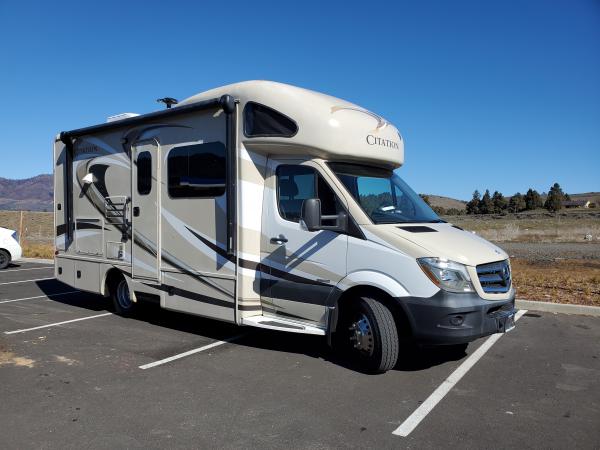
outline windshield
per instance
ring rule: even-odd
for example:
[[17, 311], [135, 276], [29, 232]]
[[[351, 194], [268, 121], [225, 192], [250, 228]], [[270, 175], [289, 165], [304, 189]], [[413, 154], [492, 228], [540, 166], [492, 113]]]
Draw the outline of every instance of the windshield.
[[396, 223], [439, 223], [443, 222], [431, 208], [397, 175], [393, 171], [389, 170], [360, 165], [341, 163], [329, 163], [331, 168], [350, 193], [358, 202], [362, 208], [375, 224]]

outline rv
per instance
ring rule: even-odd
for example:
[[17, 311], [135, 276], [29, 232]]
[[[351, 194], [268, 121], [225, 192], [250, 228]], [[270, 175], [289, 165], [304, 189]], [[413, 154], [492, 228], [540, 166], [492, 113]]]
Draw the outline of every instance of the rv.
[[425, 344], [463, 346], [479, 337], [510, 330], [514, 325], [514, 298], [508, 254], [491, 243], [441, 219], [395, 172], [404, 163], [404, 142], [396, 127], [377, 114], [344, 100], [289, 85], [265, 81], [251, 81], [224, 86], [191, 97], [177, 104], [170, 98], [166, 109], [142, 115], [124, 113], [103, 124], [59, 133], [54, 145], [56, 251], [55, 268], [57, 279], [78, 289], [112, 297], [117, 314], [132, 315], [142, 302], [155, 302], [163, 308], [248, 326], [325, 336], [329, 344], [344, 350], [372, 372], [388, 371], [396, 364], [401, 346], [409, 341]]

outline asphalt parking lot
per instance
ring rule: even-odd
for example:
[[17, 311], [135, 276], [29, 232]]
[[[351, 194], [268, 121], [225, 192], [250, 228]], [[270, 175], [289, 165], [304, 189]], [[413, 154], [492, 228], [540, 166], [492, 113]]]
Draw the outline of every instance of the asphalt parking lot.
[[112, 315], [109, 299], [76, 291], [52, 279], [52, 266], [25, 262], [0, 272], [0, 448], [230, 448], [249, 447], [284, 448], [394, 447], [427, 448], [455, 446], [466, 448], [600, 448], [600, 317], [523, 312], [514, 331], [475, 342], [460, 354], [442, 349], [406, 349], [396, 369], [382, 375], [365, 375], [328, 351], [324, 338], [243, 328], [149, 307], [135, 320]]

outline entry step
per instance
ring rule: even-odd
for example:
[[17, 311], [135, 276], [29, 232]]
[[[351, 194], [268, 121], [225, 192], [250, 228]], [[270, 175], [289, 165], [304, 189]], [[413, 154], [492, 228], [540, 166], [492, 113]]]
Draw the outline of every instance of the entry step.
[[242, 318], [242, 324], [244, 325], [256, 327], [304, 334], [321, 335], [325, 335], [325, 330], [321, 328], [300, 323], [280, 318], [264, 316], [251, 316], [253, 317]]

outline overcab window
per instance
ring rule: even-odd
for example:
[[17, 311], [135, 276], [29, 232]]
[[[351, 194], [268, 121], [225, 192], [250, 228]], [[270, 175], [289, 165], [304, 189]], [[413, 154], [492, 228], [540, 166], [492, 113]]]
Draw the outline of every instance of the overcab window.
[[244, 132], [247, 137], [293, 137], [298, 131], [298, 126], [293, 120], [279, 112], [271, 108], [261, 104], [253, 102], [248, 102], [244, 109]]
[[179, 198], [217, 197], [223, 195], [226, 189], [226, 152], [225, 145], [220, 142], [207, 143], [179, 146], [172, 149], [169, 153], [167, 162], [168, 168], [168, 192], [170, 197]]

